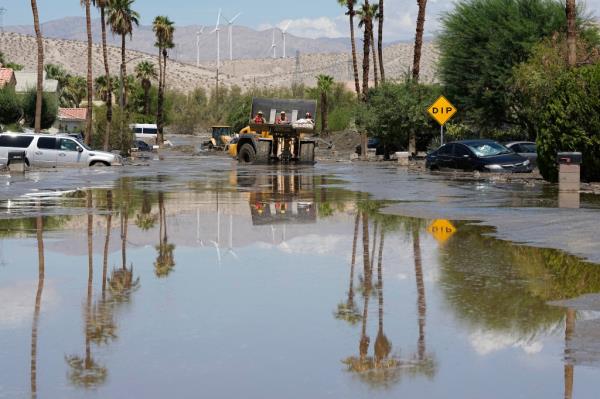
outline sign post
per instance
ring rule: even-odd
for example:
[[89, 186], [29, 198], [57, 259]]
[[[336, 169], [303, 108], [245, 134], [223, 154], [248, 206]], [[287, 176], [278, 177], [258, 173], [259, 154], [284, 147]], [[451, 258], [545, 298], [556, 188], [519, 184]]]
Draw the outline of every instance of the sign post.
[[448, 120], [449, 120], [456, 114], [457, 110], [446, 98], [442, 95], [429, 107], [428, 112], [434, 120], [435, 119], [441, 126], [440, 132], [441, 144], [442, 146], [444, 143], [444, 126]]

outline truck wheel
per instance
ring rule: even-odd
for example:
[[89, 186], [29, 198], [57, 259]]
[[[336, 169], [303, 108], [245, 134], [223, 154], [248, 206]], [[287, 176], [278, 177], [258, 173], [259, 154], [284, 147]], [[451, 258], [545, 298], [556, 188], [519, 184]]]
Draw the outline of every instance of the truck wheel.
[[304, 164], [314, 164], [315, 144], [314, 142], [302, 142], [300, 146], [300, 162]]
[[256, 157], [256, 152], [251, 144], [244, 144], [239, 151], [238, 156], [238, 161], [241, 163], [252, 163], [255, 161]]
[[259, 141], [257, 146], [257, 150], [256, 154], [255, 163], [268, 164], [270, 159], [272, 142], [270, 141]]

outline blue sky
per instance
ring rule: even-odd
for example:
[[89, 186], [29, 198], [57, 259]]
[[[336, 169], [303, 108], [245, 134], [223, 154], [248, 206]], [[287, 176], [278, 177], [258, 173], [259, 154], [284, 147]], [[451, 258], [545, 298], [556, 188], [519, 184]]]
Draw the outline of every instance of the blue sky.
[[[289, 31], [293, 34], [309, 37], [342, 37], [348, 34], [347, 20], [336, 0], [304, 0], [300, 2], [289, 0], [217, 0], [213, 1], [185, 0], [136, 0], [135, 7], [142, 17], [142, 23], [149, 24], [155, 15], [166, 14], [179, 25], [215, 25], [218, 8], [222, 7], [225, 16], [231, 17], [238, 12], [243, 13], [236, 23], [254, 28], [265, 29], [275, 26], [283, 27], [291, 21]], [[386, 20], [386, 30], [385, 35], [388, 40], [408, 39], [414, 36], [417, 7], [415, 0], [385, 0]], [[85, 15], [77, 0], [38, 0], [41, 21], [46, 21], [66, 16]], [[8, 9], [4, 18], [6, 25], [21, 24], [31, 24], [32, 18], [29, 0], [0, 0], [0, 6]], [[429, 0], [427, 12], [427, 34], [437, 31], [439, 16], [452, 8], [453, 0]], [[587, 8], [596, 15], [600, 15], [600, 0], [586, 0]]]

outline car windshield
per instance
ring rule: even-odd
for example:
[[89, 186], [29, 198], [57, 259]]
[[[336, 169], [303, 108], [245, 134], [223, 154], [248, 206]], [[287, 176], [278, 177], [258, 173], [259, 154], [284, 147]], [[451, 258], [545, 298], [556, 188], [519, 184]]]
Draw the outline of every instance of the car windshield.
[[513, 153], [513, 151], [502, 145], [498, 143], [490, 141], [482, 142], [465, 143], [478, 157], [486, 157]]
[[82, 139], [76, 139], [77, 143], [87, 150], [90, 151], [92, 151], [91, 147], [87, 146]]

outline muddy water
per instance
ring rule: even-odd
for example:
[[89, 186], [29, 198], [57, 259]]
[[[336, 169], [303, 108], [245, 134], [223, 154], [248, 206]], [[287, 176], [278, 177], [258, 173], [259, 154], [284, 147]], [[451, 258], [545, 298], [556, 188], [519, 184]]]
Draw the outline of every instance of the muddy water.
[[333, 178], [308, 169], [271, 172], [248, 169], [230, 173], [214, 173], [211, 179], [187, 180], [179, 175], [128, 176], [82, 188], [66, 183], [67, 190], [32, 192], [0, 203], [0, 398], [162, 398], [166, 397], [255, 398], [373, 398], [377, 397], [472, 398], [590, 398], [597, 397], [600, 355], [597, 332], [588, 326], [600, 318], [598, 311], [569, 304], [569, 300], [600, 291], [600, 268], [560, 252], [515, 245], [489, 237], [490, 231], [466, 222], [451, 221], [455, 229], [433, 235], [428, 228], [433, 221], [382, 214], [382, 203], [358, 192], [342, 190]]

